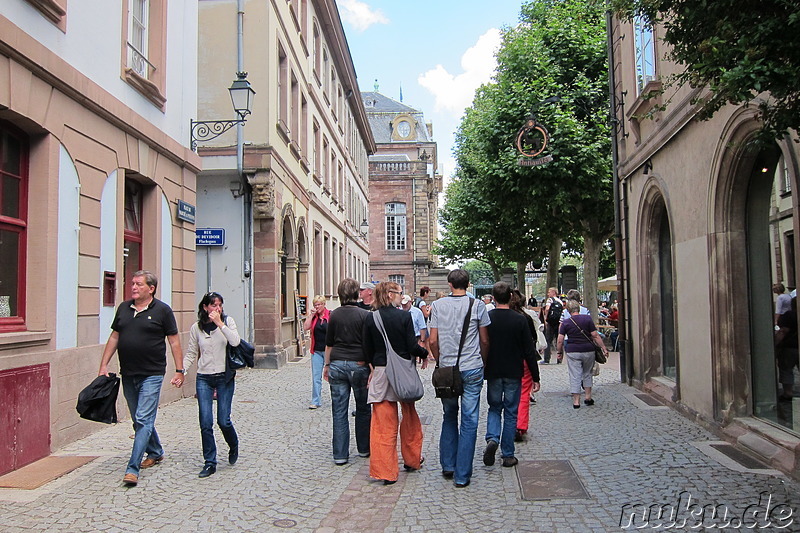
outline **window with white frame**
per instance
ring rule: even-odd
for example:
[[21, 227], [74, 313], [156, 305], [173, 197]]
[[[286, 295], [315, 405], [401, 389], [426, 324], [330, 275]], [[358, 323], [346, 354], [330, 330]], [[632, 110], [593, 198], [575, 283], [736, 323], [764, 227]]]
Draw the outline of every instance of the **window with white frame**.
[[385, 224], [386, 246], [387, 250], [406, 250], [406, 203], [391, 202], [385, 204]]
[[394, 275], [389, 275], [388, 280], [390, 282], [400, 285], [402, 291], [405, 292], [405, 276], [401, 274], [392, 274]]
[[149, 11], [149, 0], [130, 0], [129, 7], [129, 37], [128, 41], [129, 53], [129, 59], [128, 63], [130, 68], [143, 78], [150, 79], [150, 70], [151, 65], [148, 59], [148, 35], [149, 27], [148, 23]]
[[652, 25], [642, 17], [636, 17], [633, 22], [634, 28], [634, 40], [636, 63], [637, 92], [641, 93], [646, 85], [651, 81], [655, 80], [655, 51]]

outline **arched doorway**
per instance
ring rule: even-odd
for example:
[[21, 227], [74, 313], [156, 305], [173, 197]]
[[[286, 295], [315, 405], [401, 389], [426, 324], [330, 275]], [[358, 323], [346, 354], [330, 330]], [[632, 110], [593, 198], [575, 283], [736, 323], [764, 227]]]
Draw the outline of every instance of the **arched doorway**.
[[666, 189], [655, 175], [646, 186], [648, 190], [643, 199], [640, 211], [641, 217], [639, 240], [642, 245], [639, 252], [638, 261], [642, 283], [648, 288], [641, 292], [641, 309], [646, 310], [641, 317], [643, 327], [642, 350], [642, 367], [636, 373], [643, 382], [665, 378], [661, 383], [673, 392], [670, 400], [677, 399], [678, 362], [675, 314], [674, 243], [668, 208], [662, 191]]
[[792, 300], [784, 294], [796, 288], [795, 265], [795, 215], [792, 196], [792, 182], [789, 161], [792, 157], [790, 152], [784, 155], [777, 145], [758, 150], [749, 173], [745, 214], [745, 235], [746, 239], [752, 387], [752, 409], [755, 416], [800, 433], [800, 396], [793, 398], [794, 383], [797, 379], [798, 337], [796, 312], [787, 311], [783, 304]]

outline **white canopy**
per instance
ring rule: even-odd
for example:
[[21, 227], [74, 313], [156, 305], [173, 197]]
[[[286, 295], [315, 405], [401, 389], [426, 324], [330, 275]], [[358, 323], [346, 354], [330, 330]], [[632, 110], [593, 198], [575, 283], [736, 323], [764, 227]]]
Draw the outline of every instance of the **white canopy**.
[[597, 290], [604, 291], [614, 291], [618, 290], [619, 283], [615, 274], [615, 276], [610, 277], [598, 280], [597, 286]]

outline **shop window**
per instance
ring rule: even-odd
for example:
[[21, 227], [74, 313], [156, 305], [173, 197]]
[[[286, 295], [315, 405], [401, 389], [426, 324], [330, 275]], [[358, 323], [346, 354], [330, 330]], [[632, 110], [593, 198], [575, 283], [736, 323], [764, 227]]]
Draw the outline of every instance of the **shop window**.
[[26, 281], [27, 207], [28, 171], [28, 138], [0, 121], [0, 251], [0, 319], [0, 331], [24, 330]]

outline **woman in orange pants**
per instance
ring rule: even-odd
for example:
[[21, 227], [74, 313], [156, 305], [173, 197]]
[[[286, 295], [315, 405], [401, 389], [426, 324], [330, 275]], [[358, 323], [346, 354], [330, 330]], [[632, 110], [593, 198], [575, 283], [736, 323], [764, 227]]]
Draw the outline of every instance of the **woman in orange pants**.
[[[413, 402], [399, 402], [386, 377], [386, 344], [371, 312], [364, 325], [363, 346], [365, 359], [372, 367], [368, 391], [368, 402], [373, 406], [370, 433], [370, 477], [382, 480], [387, 485], [396, 483], [399, 472], [397, 450], [398, 427], [401, 443], [401, 451], [405, 469], [409, 471], [418, 470], [423, 460], [421, 456], [423, 437], [421, 424]], [[401, 287], [396, 283], [382, 282], [375, 288], [374, 313], [379, 313], [389, 342], [396, 353], [406, 359], [420, 358], [423, 369], [427, 364], [428, 351], [417, 343], [410, 313], [398, 308], [402, 297]], [[401, 404], [402, 422], [398, 417], [397, 403]]]

